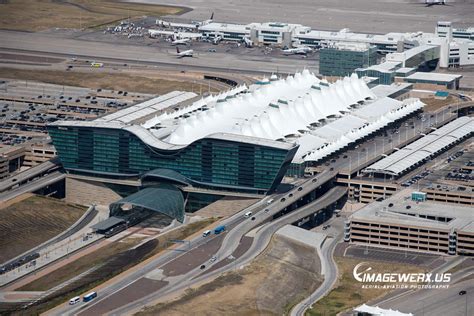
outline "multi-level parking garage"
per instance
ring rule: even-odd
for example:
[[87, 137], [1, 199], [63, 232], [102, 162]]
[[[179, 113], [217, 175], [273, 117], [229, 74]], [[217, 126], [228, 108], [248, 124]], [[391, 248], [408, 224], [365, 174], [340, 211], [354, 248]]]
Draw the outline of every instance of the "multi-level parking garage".
[[474, 251], [474, 234], [471, 209], [465, 206], [450, 206], [449, 210], [442, 204], [425, 201], [410, 200], [411, 191], [404, 191], [384, 201], [372, 203], [351, 215], [345, 225], [345, 241], [378, 247], [391, 248], [449, 254], [467, 254], [472, 255]]

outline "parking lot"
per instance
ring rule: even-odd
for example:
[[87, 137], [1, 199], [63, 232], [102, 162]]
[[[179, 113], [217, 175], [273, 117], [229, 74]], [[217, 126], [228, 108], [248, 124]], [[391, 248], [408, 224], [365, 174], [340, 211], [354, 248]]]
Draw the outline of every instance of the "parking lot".
[[16, 145], [31, 141], [42, 139], [46, 136], [46, 125], [57, 120], [72, 120], [79, 121], [93, 119], [105, 114], [115, 111], [138, 101], [150, 98], [151, 95], [131, 93], [124, 91], [115, 91], [98, 89], [94, 90], [85, 88], [55, 85], [35, 82], [15, 80], [0, 79], [0, 137], [2, 145]]
[[355, 245], [350, 245], [345, 252], [345, 257], [358, 258], [368, 260], [373, 260], [391, 262], [414, 264], [418, 265], [429, 266], [436, 260], [441, 257], [434, 254], [430, 254], [408, 251], [382, 249], [380, 248], [370, 247]]
[[429, 188], [447, 191], [459, 191], [467, 193], [474, 192], [473, 188], [469, 187], [469, 181], [473, 180], [474, 176], [472, 172], [474, 168], [474, 152], [466, 147], [466, 142], [455, 147], [440, 158], [441, 161], [438, 161], [439, 167], [430, 172], [428, 176], [421, 180], [420, 179], [420, 184]]

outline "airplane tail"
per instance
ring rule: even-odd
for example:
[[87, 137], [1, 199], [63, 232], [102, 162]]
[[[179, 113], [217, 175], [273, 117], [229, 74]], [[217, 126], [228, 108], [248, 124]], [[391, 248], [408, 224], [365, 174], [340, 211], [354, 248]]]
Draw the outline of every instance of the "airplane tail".
[[210, 19], [212, 21], [214, 16], [214, 12], [212, 12]]
[[180, 53], [180, 51], [178, 46], [176, 46], [176, 50], [179, 55]]

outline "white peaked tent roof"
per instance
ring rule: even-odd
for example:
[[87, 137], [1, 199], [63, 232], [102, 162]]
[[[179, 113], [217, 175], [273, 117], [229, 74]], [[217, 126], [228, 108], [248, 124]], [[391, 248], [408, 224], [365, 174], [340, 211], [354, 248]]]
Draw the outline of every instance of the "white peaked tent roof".
[[299, 134], [304, 130], [308, 130], [308, 126], [331, 115], [339, 115], [341, 111], [348, 111], [351, 105], [374, 96], [364, 82], [355, 75], [339, 80], [334, 85], [323, 82], [307, 70], [280, 80], [272, 81], [251, 93], [241, 94], [235, 97], [221, 102], [217, 102], [206, 111], [180, 121], [177, 127], [167, 140], [172, 143], [179, 144], [187, 144], [216, 132], [226, 132], [243, 135], [271, 139], [278, 139], [293, 134]]
[[[326, 80], [321, 80], [307, 70], [282, 79], [271, 81], [250, 93], [243, 93], [246, 89], [237, 88], [225, 94], [207, 97], [184, 109], [182, 113], [164, 114], [158, 118], [170, 122], [176, 127], [164, 141], [178, 145], [187, 145], [194, 141], [215, 133], [228, 133], [236, 135], [273, 140], [285, 140], [289, 142], [296, 142], [300, 147], [292, 162], [316, 161], [348, 145], [421, 108], [424, 104], [417, 99], [409, 99], [402, 102], [386, 97], [378, 100], [363, 80], [358, 78], [356, 74], [330, 84]], [[190, 113], [194, 109], [204, 108], [207, 110]], [[179, 116], [186, 113], [188, 117]]]
[[413, 316], [413, 314], [411, 313], [404, 313], [396, 310], [388, 309], [383, 309], [377, 306], [371, 306], [364, 304], [354, 309], [354, 311], [361, 313], [365, 313], [370, 315], [383, 316]]
[[[333, 132], [331, 141], [327, 146], [313, 149], [312, 151], [301, 153], [301, 157], [295, 156], [294, 161], [302, 160], [307, 161], [316, 161], [325, 157], [381, 129], [392, 122], [404, 117], [425, 106], [419, 99], [408, 99], [402, 102], [396, 101], [396, 106], [392, 99], [385, 98], [369, 104], [368, 107], [381, 102], [386, 99], [392, 105], [390, 111], [380, 116], [376, 117], [370, 116], [368, 120], [360, 117], [366, 116], [360, 113], [360, 109], [355, 111], [341, 119], [335, 121], [315, 130], [313, 133], [322, 136], [319, 130], [329, 129]], [[327, 138], [328, 136], [323, 136]]]

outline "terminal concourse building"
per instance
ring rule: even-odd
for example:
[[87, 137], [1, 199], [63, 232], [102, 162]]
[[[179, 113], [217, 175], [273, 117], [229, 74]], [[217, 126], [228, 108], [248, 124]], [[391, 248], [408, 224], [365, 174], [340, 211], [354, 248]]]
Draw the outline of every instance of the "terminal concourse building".
[[189, 203], [196, 202], [194, 209], [213, 201], [209, 196], [219, 192], [238, 192], [249, 195], [258, 196], [274, 192], [285, 175], [302, 176], [307, 166], [322, 160], [365, 138], [399, 120], [420, 110], [424, 104], [418, 99], [397, 100], [382, 95], [376, 96], [367, 85], [365, 81], [354, 74], [332, 83], [320, 79], [305, 69], [300, 73], [284, 78], [273, 76], [251, 87], [239, 86], [218, 95], [211, 95], [203, 98], [193, 93], [176, 91], [158, 97], [91, 121], [58, 121], [49, 125], [48, 130], [61, 161], [71, 183], [66, 182], [66, 189], [74, 187], [76, 191], [69, 193], [78, 195], [81, 187], [97, 182], [89, 190], [98, 191], [103, 184], [120, 195], [110, 198], [107, 204], [151, 185], [170, 184], [183, 192], [191, 188], [196, 196], [196, 190], [201, 190], [199, 201], [186, 198]]

